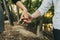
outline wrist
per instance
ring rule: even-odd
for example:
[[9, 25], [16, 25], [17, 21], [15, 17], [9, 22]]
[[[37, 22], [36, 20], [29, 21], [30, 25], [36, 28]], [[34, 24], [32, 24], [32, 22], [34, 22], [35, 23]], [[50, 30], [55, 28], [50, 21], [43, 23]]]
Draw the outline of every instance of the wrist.
[[24, 14], [27, 14], [28, 12], [25, 8], [23, 11]]
[[35, 16], [31, 15], [32, 19], [34, 19], [34, 17]]
[[25, 7], [23, 11], [28, 12], [28, 11]]

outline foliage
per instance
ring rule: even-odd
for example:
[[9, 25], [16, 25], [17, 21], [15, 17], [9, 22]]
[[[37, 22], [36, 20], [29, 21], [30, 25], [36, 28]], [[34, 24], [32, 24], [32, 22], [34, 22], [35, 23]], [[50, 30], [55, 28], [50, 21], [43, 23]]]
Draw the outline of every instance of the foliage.
[[[34, 0], [36, 1], [29, 0], [25, 0], [23, 3], [30, 13], [32, 14], [38, 9], [41, 4], [43, 0], [39, 1], [41, 0]], [[52, 23], [52, 17], [50, 18], [44, 17], [43, 15], [43, 23]], [[32, 21], [32, 23], [29, 23], [35, 26], [39, 24], [40, 18], [40, 16], [38, 19]], [[14, 20], [17, 20], [17, 17], [13, 9], [12, 11], [11, 9], [12, 13], [12, 14], [14, 18]], [[54, 6], [52, 5], [51, 9], [47, 12], [51, 11], [53, 16], [54, 12], [53, 14], [54, 9], [53, 11]], [[7, 1], [11, 4], [8, 5], [11, 7], [12, 1], [10, 0]], [[3, 1], [1, 0], [0, 0], [1, 2]], [[16, 12], [19, 13], [19, 12], [20, 11]], [[20, 13], [19, 15], [21, 15]], [[4, 7], [3, 6], [3, 8], [4, 8]]]

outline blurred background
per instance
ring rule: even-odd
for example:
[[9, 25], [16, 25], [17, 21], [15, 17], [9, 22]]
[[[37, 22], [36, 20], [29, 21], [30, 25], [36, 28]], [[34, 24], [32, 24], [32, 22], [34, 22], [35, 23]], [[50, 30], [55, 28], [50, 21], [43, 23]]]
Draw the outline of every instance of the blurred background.
[[[38, 31], [37, 30], [39, 29], [44, 32], [44, 33], [48, 35], [51, 35], [52, 32], [52, 27], [53, 27], [52, 18], [54, 14], [54, 10], [53, 11], [54, 7], [53, 4], [52, 4], [51, 8], [49, 10], [47, 13], [45, 13], [42, 17], [39, 17], [33, 20], [32, 20], [32, 22], [27, 25], [27, 28], [29, 31], [31, 31], [36, 34], [36, 33], [39, 34], [37, 33]], [[19, 24], [19, 25], [23, 23], [19, 21], [20, 20], [20, 17], [22, 13], [22, 10], [16, 6], [11, 0], [0, 0], [0, 2], [3, 9], [3, 12], [4, 12], [4, 19], [5, 21], [4, 22], [5, 22], [5, 26], [6, 24], [9, 24], [10, 26], [14, 26], [15, 24]], [[39, 8], [43, 0], [21, 0], [21, 1], [32, 15]], [[40, 26], [38, 27], [38, 26]], [[24, 25], [25, 26], [25, 25]], [[39, 28], [40, 27], [40, 28]]]

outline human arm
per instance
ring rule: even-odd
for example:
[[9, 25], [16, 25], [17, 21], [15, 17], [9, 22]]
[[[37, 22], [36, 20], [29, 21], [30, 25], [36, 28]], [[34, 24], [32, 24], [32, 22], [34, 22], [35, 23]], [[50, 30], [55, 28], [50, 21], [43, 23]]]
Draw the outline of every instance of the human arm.
[[[51, 6], [52, 4], [52, 0], [43, 0], [43, 1], [40, 7], [30, 16], [28, 16], [32, 18], [31, 19], [37, 18], [38, 17], [44, 15], [44, 13], [46, 13]], [[28, 23], [30, 21], [31, 23], [31, 20], [26, 20], [24, 21]]]
[[[22, 19], [23, 16], [26, 18], [28, 18], [27, 12], [28, 14], [28, 12], [26, 8], [20, 0], [12, 0], [13, 4], [14, 2], [18, 8], [22, 9], [22, 14], [20, 19]], [[26, 16], [24, 16], [24, 15], [25, 15]]]
[[40, 7], [32, 14], [32, 18], [36, 18], [40, 16], [44, 15], [44, 13], [46, 13], [48, 11], [52, 4], [52, 0], [43, 0], [43, 1]]
[[26, 7], [22, 4], [21, 0], [12, 0], [12, 2], [16, 4], [18, 8], [19, 7], [21, 9], [23, 10], [21, 11], [27, 11]]

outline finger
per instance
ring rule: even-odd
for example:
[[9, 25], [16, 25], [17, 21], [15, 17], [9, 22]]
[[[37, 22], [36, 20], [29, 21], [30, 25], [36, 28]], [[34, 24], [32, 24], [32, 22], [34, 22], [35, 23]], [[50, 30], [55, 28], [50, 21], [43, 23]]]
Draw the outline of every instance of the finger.
[[24, 20], [25, 23], [31, 23], [30, 19], [29, 21], [27, 21], [29, 20]]
[[29, 18], [29, 16], [27, 13], [25, 14], [24, 15], [25, 18]]
[[22, 17], [21, 15], [20, 21], [25, 18], [23, 16]]
[[28, 15], [24, 15], [24, 16], [27, 20], [29, 18]]

